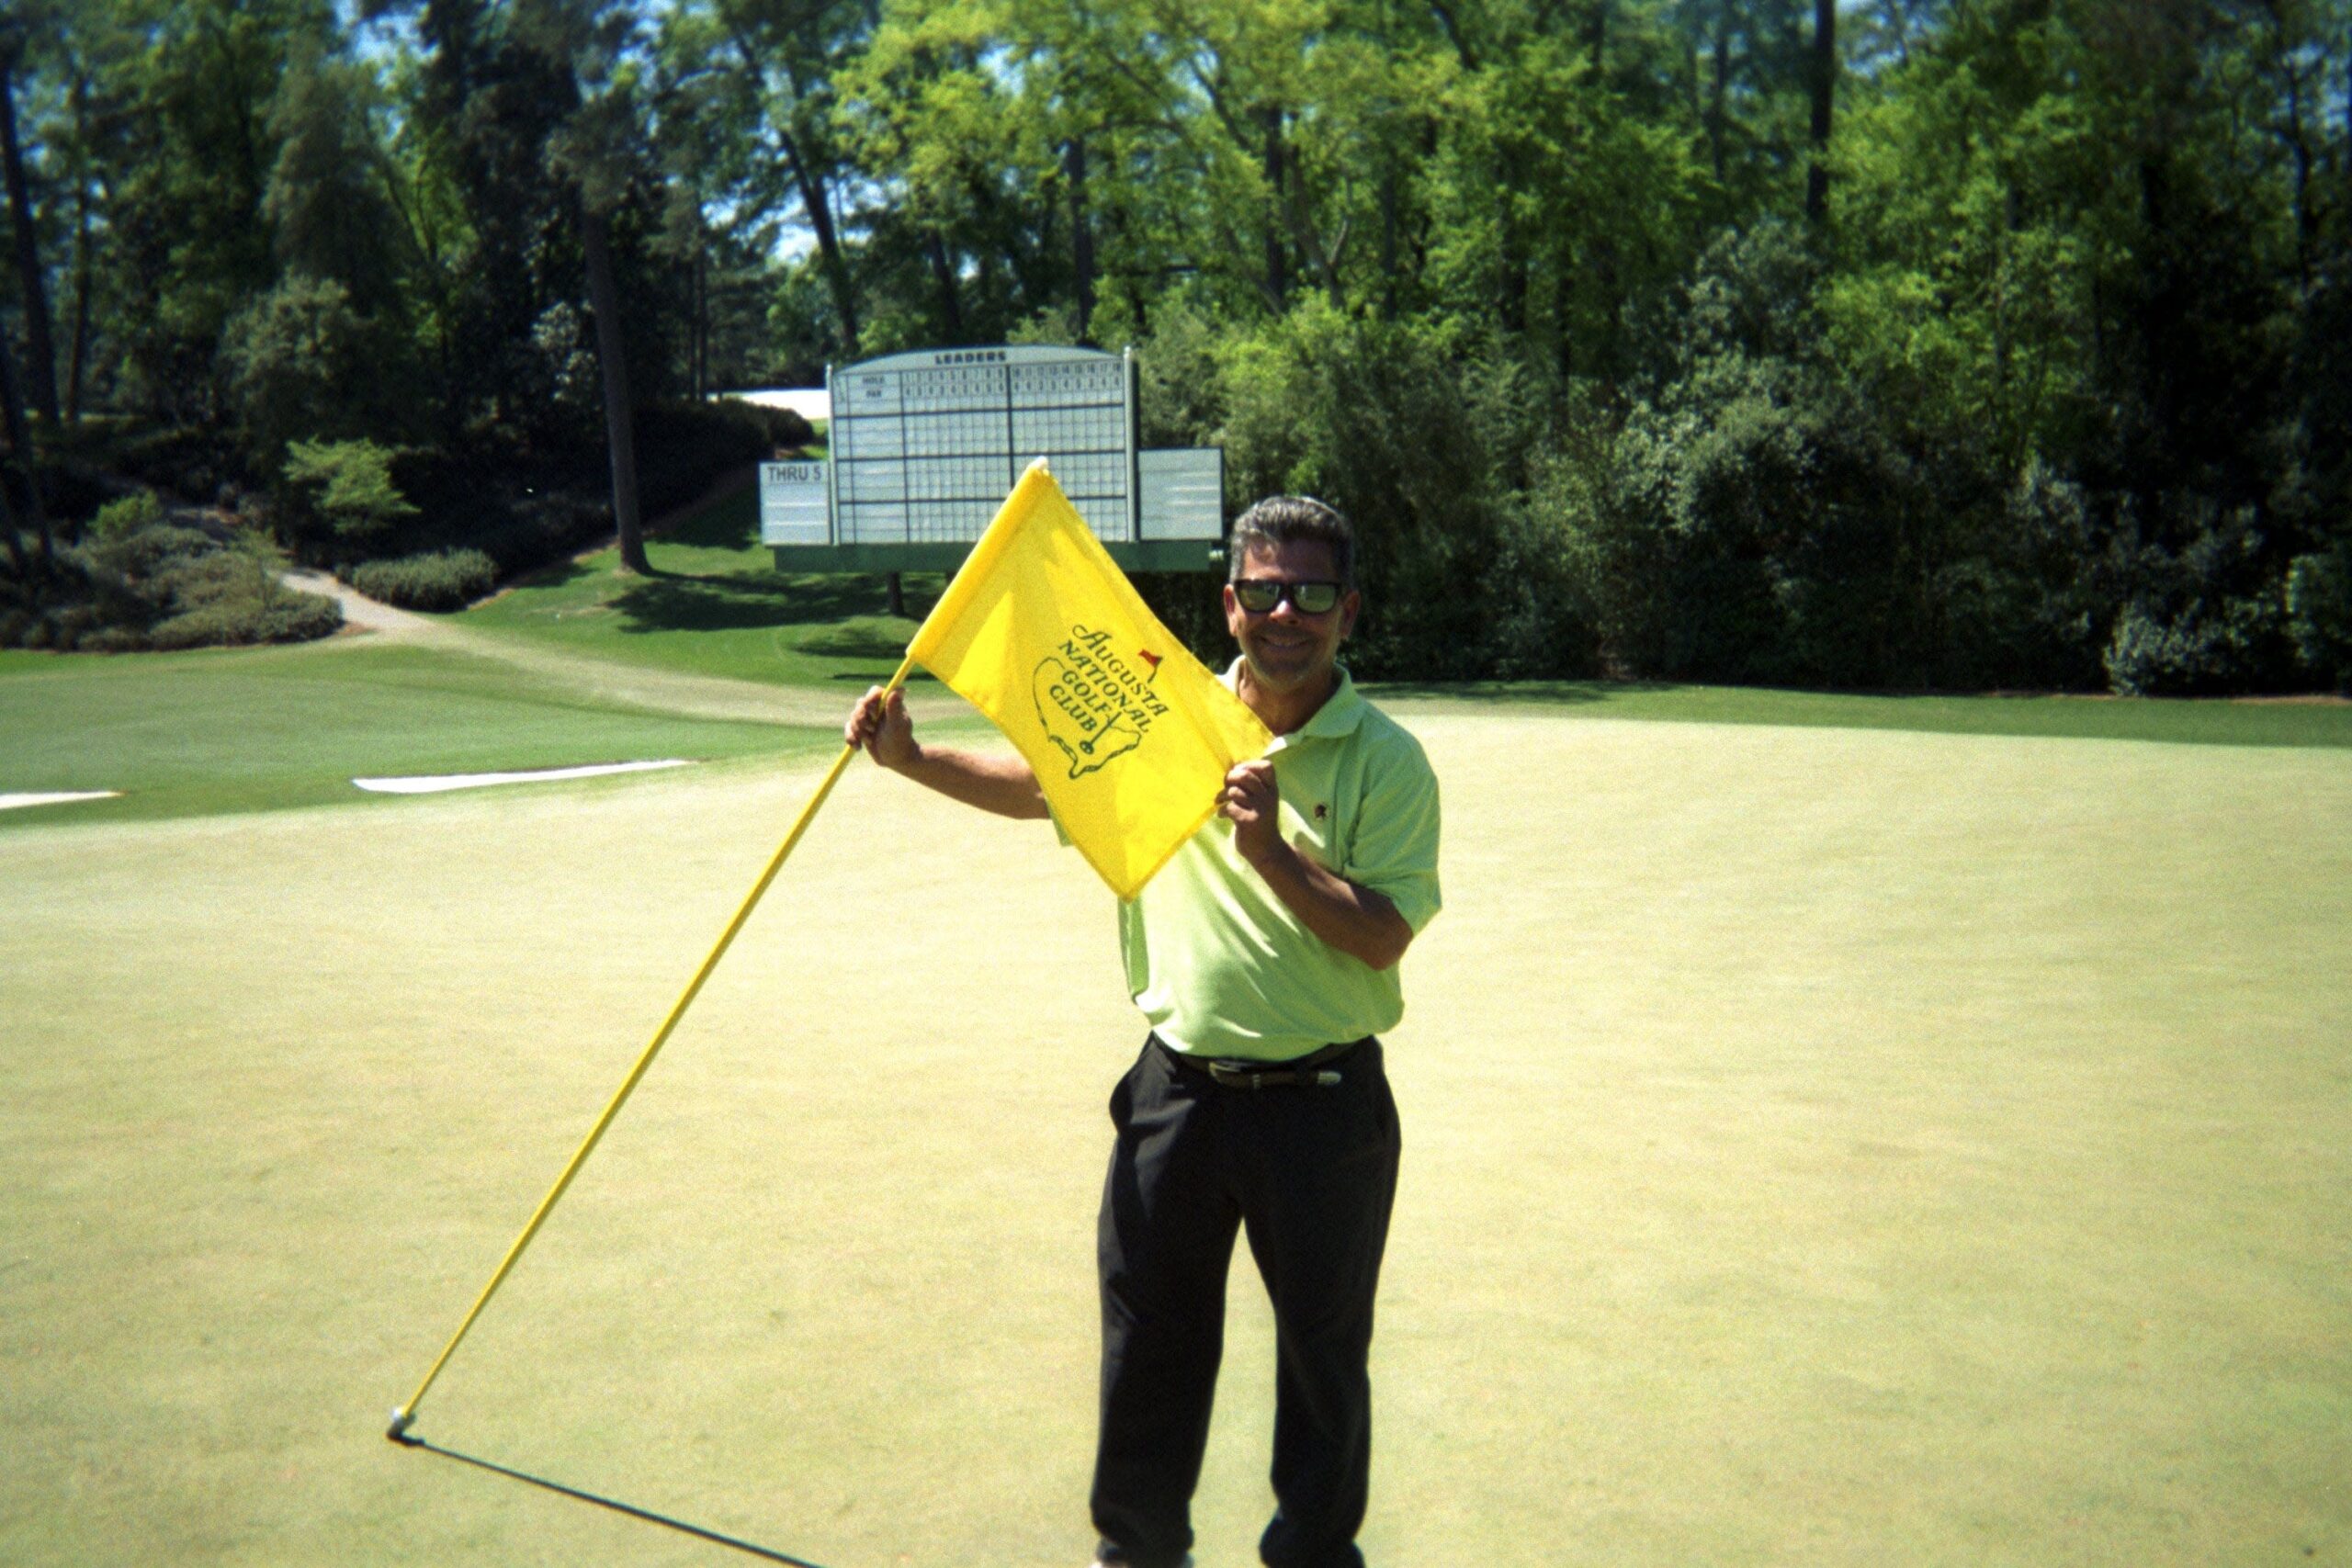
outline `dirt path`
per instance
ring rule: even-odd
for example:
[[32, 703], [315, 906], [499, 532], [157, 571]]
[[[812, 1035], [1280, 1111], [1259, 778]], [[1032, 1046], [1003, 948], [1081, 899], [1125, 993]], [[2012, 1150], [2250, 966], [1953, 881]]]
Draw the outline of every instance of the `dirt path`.
[[[288, 585], [334, 598], [344, 608], [348, 639], [400, 641], [505, 664], [571, 694], [604, 703], [691, 716], [767, 723], [835, 725], [842, 720], [855, 694], [845, 686], [838, 692], [772, 685], [757, 682], [671, 671], [546, 647], [525, 639], [487, 635], [456, 621], [402, 610], [366, 597], [327, 574], [298, 570], [284, 574]], [[958, 698], [935, 691], [911, 694], [910, 705], [918, 718], [941, 718], [970, 711]]]
[[369, 599], [327, 573], [311, 570], [288, 570], [281, 578], [288, 587], [331, 598], [342, 606], [347, 629], [412, 635], [431, 625], [429, 618]]

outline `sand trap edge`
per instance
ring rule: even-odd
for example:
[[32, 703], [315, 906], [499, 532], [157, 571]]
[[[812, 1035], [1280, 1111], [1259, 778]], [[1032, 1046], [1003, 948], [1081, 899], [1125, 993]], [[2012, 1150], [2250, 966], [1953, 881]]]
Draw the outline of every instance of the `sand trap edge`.
[[0, 810], [119, 797], [121, 791], [86, 791], [83, 792], [38, 792], [0, 794]]
[[365, 791], [401, 795], [430, 794], [512, 784], [548, 782], [691, 766], [691, 761], [672, 759], [526, 771], [458, 774], [353, 778], [353, 784]]

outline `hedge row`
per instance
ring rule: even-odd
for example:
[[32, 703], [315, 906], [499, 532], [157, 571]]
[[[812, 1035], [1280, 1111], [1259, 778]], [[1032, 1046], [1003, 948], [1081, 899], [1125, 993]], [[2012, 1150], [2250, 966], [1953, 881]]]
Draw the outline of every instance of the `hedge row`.
[[402, 608], [423, 611], [455, 611], [487, 594], [497, 581], [497, 565], [482, 550], [467, 547], [359, 563], [349, 570], [345, 579], [354, 589], [369, 598]]

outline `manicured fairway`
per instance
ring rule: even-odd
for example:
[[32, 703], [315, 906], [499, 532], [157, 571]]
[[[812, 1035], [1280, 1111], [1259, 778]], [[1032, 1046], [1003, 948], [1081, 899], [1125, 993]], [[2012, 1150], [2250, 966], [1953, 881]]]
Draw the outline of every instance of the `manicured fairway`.
[[[2352, 1546], [2352, 752], [1599, 719], [1419, 699], [1408, 705], [1447, 787], [1447, 909], [1407, 961], [1411, 1013], [1390, 1044], [1408, 1148], [1378, 1340], [1374, 1565], [2346, 1562]], [[33, 824], [0, 835], [0, 1562], [726, 1563], [741, 1554], [381, 1439], [380, 1433], [735, 905], [814, 780], [808, 759], [596, 784], [186, 820]], [[858, 766], [595, 1159], [422, 1409], [418, 1432], [441, 1444], [833, 1567], [1081, 1562], [1093, 1329], [1091, 1245], [1108, 1089], [1138, 1035], [1118, 987], [1108, 897], [1047, 832], [963, 813]], [[1236, 1266], [1227, 1381], [1198, 1511], [1203, 1568], [1246, 1565], [1262, 1517], [1272, 1348], [1247, 1258]]]
[[0, 833], [46, 823], [92, 823], [351, 803], [354, 777], [548, 768], [674, 757], [703, 762], [803, 756], [837, 750], [847, 696], [825, 690], [776, 688], [570, 657], [434, 625], [414, 638], [341, 638], [331, 644], [117, 659], [0, 654], [0, 792], [118, 790], [120, 799], [0, 812]]

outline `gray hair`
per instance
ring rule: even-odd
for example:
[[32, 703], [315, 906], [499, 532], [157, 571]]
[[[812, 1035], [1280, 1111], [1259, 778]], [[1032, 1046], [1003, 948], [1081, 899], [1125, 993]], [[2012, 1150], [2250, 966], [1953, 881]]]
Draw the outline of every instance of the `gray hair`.
[[1283, 495], [1262, 498], [1235, 520], [1228, 547], [1228, 579], [1239, 578], [1247, 554], [1252, 547], [1270, 547], [1298, 542], [1320, 543], [1329, 549], [1336, 575], [1344, 589], [1354, 586], [1354, 534], [1345, 515], [1326, 503], [1308, 497]]

